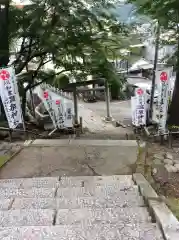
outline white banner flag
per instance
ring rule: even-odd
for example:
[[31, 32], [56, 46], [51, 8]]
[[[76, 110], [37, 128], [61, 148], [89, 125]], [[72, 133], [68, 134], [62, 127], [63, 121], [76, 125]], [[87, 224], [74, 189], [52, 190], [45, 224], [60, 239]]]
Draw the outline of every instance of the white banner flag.
[[55, 128], [57, 127], [57, 123], [56, 119], [54, 106], [53, 101], [51, 94], [52, 93], [48, 90], [44, 90], [46, 91], [43, 91], [43, 101], [44, 105], [48, 112], [53, 124]]
[[169, 91], [169, 83], [171, 75], [171, 69], [164, 69], [166, 70], [158, 71], [157, 70], [156, 76], [158, 84], [158, 89], [159, 93], [157, 107], [158, 117], [158, 121], [159, 127], [158, 125], [159, 134], [165, 134], [166, 130], [166, 124], [168, 112]]
[[74, 116], [73, 109], [73, 104], [72, 100], [67, 99], [67, 98], [60, 93], [51, 92], [51, 94], [53, 101], [55, 113], [56, 118], [58, 127], [61, 128], [72, 128], [73, 126], [73, 114]]
[[[57, 128], [57, 127], [60, 129], [68, 128], [72, 128], [73, 126], [73, 117], [74, 113], [73, 108], [73, 104], [72, 100], [67, 99], [64, 95], [63, 97], [60, 92], [55, 92], [53, 88], [48, 86], [49, 85], [42, 85], [38, 91], [38, 94], [43, 101], [44, 105], [44, 106], [48, 112], [52, 120], [54, 127]], [[43, 91], [41, 87], [43, 87], [44, 90]]]
[[0, 69], [0, 93], [2, 101], [6, 115], [8, 122], [9, 126], [11, 129], [15, 129], [19, 124], [23, 124], [22, 112], [20, 100], [17, 83], [14, 69], [11, 67], [8, 68]]
[[132, 125], [136, 126], [136, 113], [137, 103], [137, 99], [134, 95], [132, 98], [131, 96], [131, 104], [132, 118]]
[[53, 98], [53, 105], [55, 112], [56, 120], [58, 128], [61, 129], [65, 128], [65, 118], [64, 114], [65, 114], [64, 110], [64, 106], [63, 102], [61, 98], [56, 98], [58, 99]]
[[72, 128], [73, 126], [73, 116], [74, 114], [73, 109], [73, 105], [72, 101], [68, 101], [68, 99], [65, 104], [65, 126], [69, 128]]
[[135, 93], [136, 99], [136, 118], [135, 123], [136, 121], [136, 126], [142, 126], [146, 125], [146, 118], [147, 110], [146, 99], [146, 95], [143, 89], [139, 88], [137, 88]]

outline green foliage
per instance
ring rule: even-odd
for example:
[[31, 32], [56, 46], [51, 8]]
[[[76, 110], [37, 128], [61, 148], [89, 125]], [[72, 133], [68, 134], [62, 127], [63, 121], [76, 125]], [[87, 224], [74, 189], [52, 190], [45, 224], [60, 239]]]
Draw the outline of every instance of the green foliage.
[[[93, 0], [88, 1], [72, 0], [32, 0], [33, 5], [26, 6], [22, 9], [10, 8], [10, 41], [12, 45], [16, 45], [17, 38], [21, 40], [21, 46], [19, 51], [16, 55], [16, 59], [13, 64], [21, 82], [28, 82], [28, 87], [32, 87], [34, 83], [34, 79], [39, 82], [47, 80], [49, 76], [52, 85], [54, 76], [66, 71], [70, 72], [74, 75], [80, 74], [87, 75], [97, 71], [101, 75], [105, 69], [104, 75], [109, 78], [110, 74], [109, 70], [114, 74], [113, 68], [111, 71], [111, 66], [107, 59], [106, 44], [109, 50], [112, 45], [110, 43], [115, 42], [115, 50], [121, 47], [119, 41], [115, 40], [115, 36], [126, 36], [125, 26], [119, 23], [112, 14], [109, 14], [107, 10], [110, 4], [110, 1], [99, 0], [97, 3]], [[53, 62], [55, 69], [54, 73], [49, 73], [43, 68], [47, 62]], [[35, 61], [36, 69], [30, 67]]]
[[53, 86], [54, 86], [59, 89], [62, 88], [66, 87], [67, 85], [68, 83], [69, 85], [69, 81], [70, 79], [68, 78], [70, 77], [65, 74], [61, 74], [61, 75], [55, 77], [55, 78], [53, 82]]
[[117, 100], [118, 99], [123, 100], [125, 97], [125, 95], [123, 91], [122, 92], [123, 86], [123, 85], [126, 81], [126, 78], [124, 76], [120, 75], [118, 75], [117, 79], [115, 79], [110, 82], [111, 96], [113, 100]]
[[137, 6], [138, 10], [139, 13], [144, 14], [149, 16], [153, 19], [157, 19], [159, 21], [160, 25], [168, 29], [169, 28], [173, 28], [175, 29], [179, 19], [179, 1], [177, 0], [129, 0], [129, 2], [132, 2]]

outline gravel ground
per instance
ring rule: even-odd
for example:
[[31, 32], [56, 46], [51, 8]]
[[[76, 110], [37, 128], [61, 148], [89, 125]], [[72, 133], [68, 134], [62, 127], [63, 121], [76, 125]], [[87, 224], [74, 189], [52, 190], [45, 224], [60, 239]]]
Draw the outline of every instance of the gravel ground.
[[151, 184], [153, 188], [157, 191], [158, 194], [165, 198], [165, 202], [171, 209], [179, 219], [179, 171], [174, 163], [179, 164], [179, 144], [175, 141], [175, 148], [168, 148], [166, 145], [162, 146], [158, 143], [149, 143], [145, 152], [140, 160], [137, 164], [137, 171], [143, 174]]

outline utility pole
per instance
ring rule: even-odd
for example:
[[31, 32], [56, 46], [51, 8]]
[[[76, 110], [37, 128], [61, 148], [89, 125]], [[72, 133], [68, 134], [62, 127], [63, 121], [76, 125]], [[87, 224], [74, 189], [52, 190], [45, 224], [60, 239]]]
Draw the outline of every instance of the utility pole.
[[158, 60], [158, 55], [160, 40], [160, 26], [158, 22], [157, 27], [156, 36], [155, 49], [154, 64], [153, 70], [152, 85], [151, 93], [150, 106], [150, 118], [152, 121], [153, 109], [153, 104], [155, 89], [155, 88], [156, 72]]

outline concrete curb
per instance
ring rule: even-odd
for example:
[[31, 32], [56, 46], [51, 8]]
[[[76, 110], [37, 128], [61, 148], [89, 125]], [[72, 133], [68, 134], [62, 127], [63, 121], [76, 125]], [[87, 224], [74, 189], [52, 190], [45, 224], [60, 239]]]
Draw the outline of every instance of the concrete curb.
[[111, 147], [115, 146], [128, 147], [138, 147], [136, 140], [95, 140], [77, 139], [66, 139], [62, 140], [58, 139], [52, 139], [48, 140], [42, 139], [38, 139], [34, 141], [33, 141], [28, 145], [25, 146], [32, 147], [45, 147], [68, 146], [66, 145], [75, 146], [107, 146]]
[[33, 141], [32, 141], [27, 145], [25, 146], [30, 147], [59, 147], [66, 146], [70, 144], [70, 139], [62, 139], [64, 140], [60, 139], [37, 139]]
[[142, 174], [138, 173], [137, 173], [133, 175], [133, 179], [134, 181], [138, 186], [142, 195], [147, 202], [151, 211], [160, 227], [163, 233], [164, 239], [167, 240], [178, 240], [179, 238], [179, 222], [165, 203], [157, 194]]

